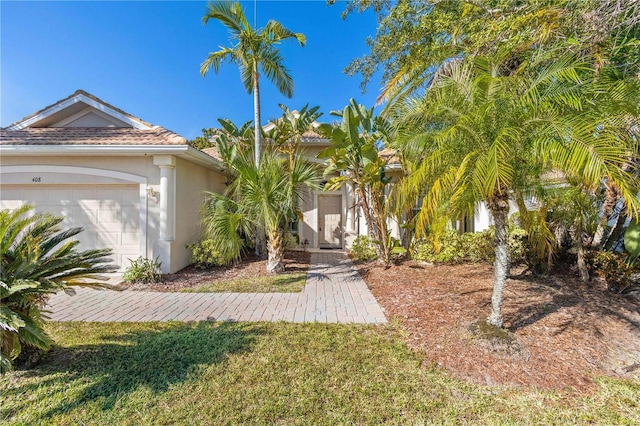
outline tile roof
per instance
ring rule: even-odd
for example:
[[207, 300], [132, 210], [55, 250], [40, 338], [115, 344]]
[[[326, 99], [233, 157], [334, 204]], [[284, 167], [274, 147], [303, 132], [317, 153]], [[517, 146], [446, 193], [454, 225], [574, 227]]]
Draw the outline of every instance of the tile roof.
[[325, 137], [314, 130], [309, 130], [302, 134], [302, 137], [301, 142], [304, 143], [328, 143], [331, 141]]
[[153, 125], [118, 108], [87, 92], [80, 89], [75, 92], [69, 96], [43, 108], [38, 111], [23, 118], [6, 127], [9, 128], [23, 122], [44, 112], [66, 101], [79, 95], [85, 96], [107, 107], [112, 109], [117, 112], [124, 115], [129, 118], [147, 126], [153, 127]]
[[25, 128], [21, 130], [10, 130], [0, 129], [0, 145], [187, 145], [186, 139], [160, 126], [156, 126], [149, 130], [142, 130], [131, 128], [115, 128], [111, 127], [91, 128], [72, 127], [48, 128]]
[[379, 157], [386, 160], [388, 165], [389, 164], [401, 164], [400, 159], [396, 154], [396, 150], [390, 148], [386, 148], [378, 152]]
[[213, 147], [202, 149], [202, 153], [203, 152], [208, 155], [217, 160], [222, 161], [223, 161], [222, 157], [220, 155], [216, 146], [213, 146]]

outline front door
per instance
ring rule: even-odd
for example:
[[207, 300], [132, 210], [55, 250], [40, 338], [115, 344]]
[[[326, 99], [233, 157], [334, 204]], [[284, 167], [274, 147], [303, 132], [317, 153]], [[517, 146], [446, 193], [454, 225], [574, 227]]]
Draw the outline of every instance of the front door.
[[342, 226], [341, 222], [342, 216], [342, 198], [340, 195], [324, 196], [318, 196], [318, 246], [321, 248], [342, 248]]

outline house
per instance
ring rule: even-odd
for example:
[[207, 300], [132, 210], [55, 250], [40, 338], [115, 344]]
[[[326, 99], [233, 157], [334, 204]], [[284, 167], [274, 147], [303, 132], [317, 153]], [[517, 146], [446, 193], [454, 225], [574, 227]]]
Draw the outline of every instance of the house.
[[140, 256], [161, 261], [163, 273], [174, 273], [190, 263], [190, 251], [185, 247], [199, 238], [199, 213], [205, 190], [219, 192], [225, 190], [223, 167], [220, 161], [188, 145], [184, 138], [164, 128], [146, 122], [125, 112], [82, 90], [78, 90], [70, 96], [51, 105], [0, 130], [0, 209], [15, 208], [28, 202], [38, 210], [65, 216], [64, 226], [81, 226], [86, 229], [78, 237], [82, 249], [109, 247], [114, 250], [114, 261], [122, 270], [129, 265], [129, 260]]
[[[120, 273], [138, 256], [160, 260], [163, 273], [174, 273], [190, 264], [190, 251], [185, 247], [200, 238], [199, 213], [206, 191], [222, 193], [226, 187], [224, 167], [215, 149], [198, 150], [188, 145], [184, 138], [162, 127], [143, 121], [84, 91], [78, 90], [70, 96], [51, 105], [0, 130], [0, 209], [15, 208], [27, 203], [35, 206], [36, 211], [48, 212], [64, 217], [63, 227], [81, 226], [86, 230], [77, 236], [81, 249], [112, 247]], [[306, 191], [301, 202], [303, 220], [294, 225], [302, 245], [311, 248], [348, 248], [357, 235], [367, 233], [367, 227], [352, 187], [348, 184], [336, 191]], [[323, 163], [315, 156], [330, 145], [330, 141], [311, 129], [302, 136], [301, 147], [310, 160]], [[389, 173], [400, 173], [399, 162], [389, 158]], [[393, 236], [399, 237], [399, 228], [394, 221], [389, 221]]]
[[[307, 247], [325, 249], [342, 249], [349, 248], [357, 236], [368, 234], [366, 223], [357, 196], [352, 185], [349, 182], [336, 191], [317, 191], [309, 190], [303, 193], [300, 208], [303, 215], [303, 220], [297, 223], [293, 231], [297, 233], [301, 244]], [[324, 164], [323, 160], [317, 159], [317, 155], [331, 145], [331, 141], [323, 136], [315, 130], [319, 127], [319, 123], [314, 122], [311, 129], [303, 134], [300, 143], [301, 152], [312, 161]], [[384, 159], [388, 161], [387, 172], [396, 177], [402, 174], [398, 157], [392, 156]], [[389, 219], [389, 228], [394, 238], [400, 238], [400, 228], [394, 219]], [[271, 122], [262, 128], [267, 134], [274, 126]], [[292, 112], [297, 115], [297, 110]], [[381, 156], [386, 155], [381, 151]]]

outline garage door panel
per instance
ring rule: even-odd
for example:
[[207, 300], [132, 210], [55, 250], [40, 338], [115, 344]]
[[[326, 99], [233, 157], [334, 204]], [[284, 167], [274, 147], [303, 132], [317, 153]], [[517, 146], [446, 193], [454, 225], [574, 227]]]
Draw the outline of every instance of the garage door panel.
[[130, 245], [132, 246], [138, 244], [139, 238], [138, 233], [130, 232], [123, 232], [121, 235], [122, 240], [121, 243], [123, 245]]
[[97, 210], [97, 223], [103, 225], [120, 225], [122, 221], [122, 215], [120, 209], [115, 210], [117, 208], [113, 207], [108, 209], [101, 208]]
[[84, 231], [74, 237], [80, 242], [79, 249], [111, 248], [114, 252], [113, 257], [114, 263], [121, 266], [121, 270], [130, 265], [128, 258], [135, 259], [140, 255], [140, 201], [138, 185], [97, 185], [93, 187], [77, 185], [62, 186], [2, 185], [0, 189], [0, 208], [4, 209], [8, 208], [15, 209], [26, 203], [35, 205], [35, 210], [66, 217], [62, 224], [63, 228], [83, 227]]
[[100, 192], [100, 199], [102, 200], [106, 200], [121, 201], [122, 197], [122, 192], [124, 192], [120, 189], [105, 189]]
[[78, 201], [83, 200], [95, 200], [96, 198], [96, 190], [93, 188], [73, 188], [72, 190], [73, 192], [73, 196], [72, 194], [73, 199]]
[[97, 246], [101, 246], [110, 247], [118, 245], [121, 245], [120, 233], [116, 232], [98, 232], [96, 235]]
[[48, 200], [56, 202], [64, 202], [68, 203], [72, 201], [73, 194], [72, 190], [68, 189], [51, 189], [48, 194]]
[[137, 193], [133, 191], [126, 191], [122, 193], [122, 195], [121, 200], [123, 205], [124, 204], [128, 205], [135, 204], [139, 204], [140, 196], [139, 192]]

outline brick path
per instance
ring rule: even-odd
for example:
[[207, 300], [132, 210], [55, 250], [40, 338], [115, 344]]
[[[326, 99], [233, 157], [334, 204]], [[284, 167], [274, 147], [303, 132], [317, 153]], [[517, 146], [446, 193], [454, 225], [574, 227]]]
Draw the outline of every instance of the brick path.
[[311, 262], [304, 291], [300, 293], [172, 293], [129, 291], [103, 291], [81, 288], [76, 289], [76, 295], [70, 296], [62, 292], [55, 295], [49, 300], [50, 319], [54, 321], [91, 321], [104, 322], [127, 321], [135, 322], [154, 321], [196, 321], [209, 320], [232, 321], [273, 321], [347, 323], [385, 323], [386, 319], [381, 308], [345, 254], [332, 251], [320, 251], [311, 255]]

